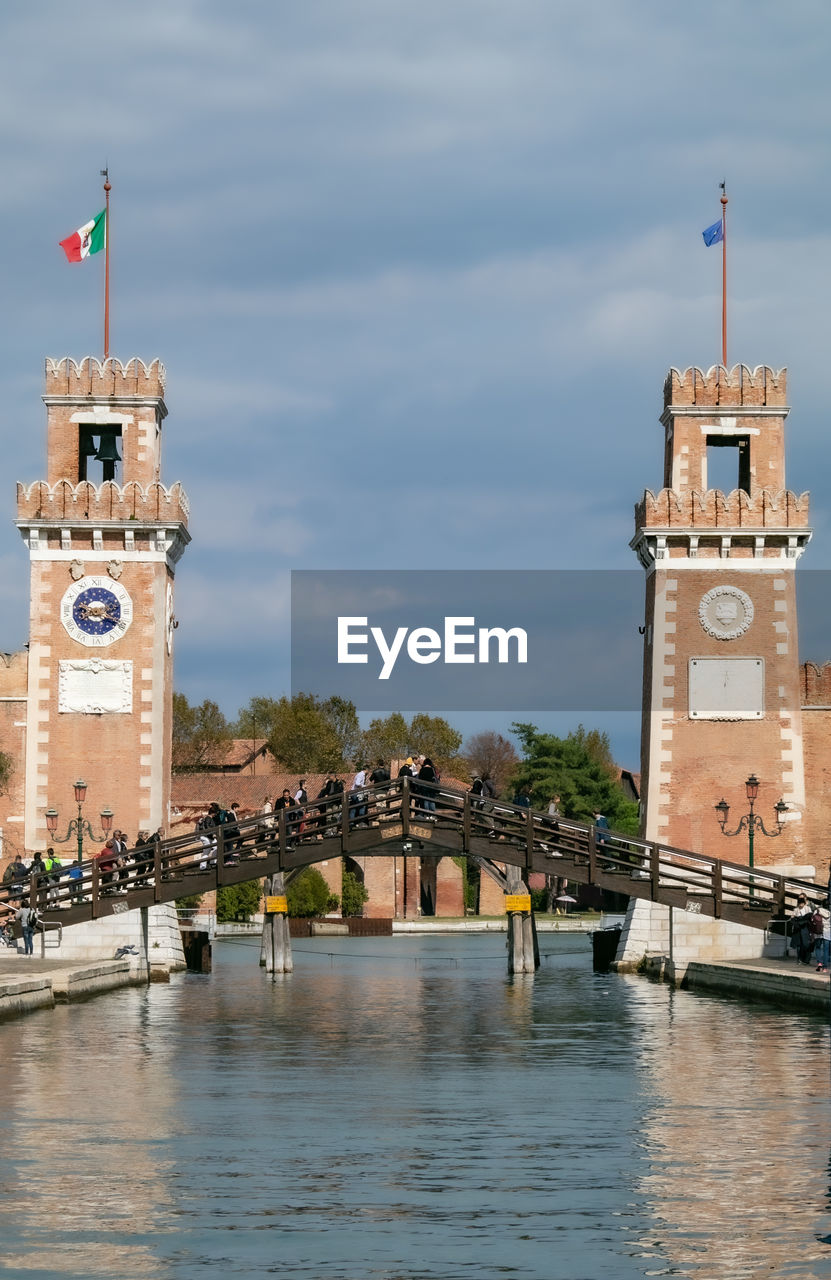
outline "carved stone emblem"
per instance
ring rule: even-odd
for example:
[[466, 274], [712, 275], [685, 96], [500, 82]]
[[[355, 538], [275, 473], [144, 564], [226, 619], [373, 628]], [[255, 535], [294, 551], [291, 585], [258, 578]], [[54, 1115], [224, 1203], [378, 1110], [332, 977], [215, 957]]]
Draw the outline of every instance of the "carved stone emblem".
[[705, 632], [716, 639], [726, 641], [738, 638], [746, 632], [752, 623], [754, 615], [754, 607], [751, 599], [745, 592], [734, 586], [724, 585], [714, 587], [703, 596], [699, 604], [699, 619]]
[[123, 563], [119, 560], [113, 560], [107, 563], [107, 571], [110, 577], [116, 580], [120, 579], [123, 569]]
[[132, 661], [109, 661], [93, 657], [86, 659], [63, 660], [59, 662], [58, 689], [58, 712], [103, 715], [113, 713], [130, 713], [132, 709]]
[[69, 571], [72, 578], [76, 581], [83, 577], [84, 573], [84, 567], [83, 562], [78, 559], [74, 559], [69, 566]]

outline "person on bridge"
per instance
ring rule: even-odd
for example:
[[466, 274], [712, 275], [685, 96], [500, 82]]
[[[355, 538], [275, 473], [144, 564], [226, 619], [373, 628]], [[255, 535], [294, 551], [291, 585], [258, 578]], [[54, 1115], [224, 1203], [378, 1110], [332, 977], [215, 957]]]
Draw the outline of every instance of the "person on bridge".
[[47, 900], [50, 905], [56, 905], [59, 897], [59, 886], [63, 868], [52, 847], [48, 847], [46, 852], [45, 865], [48, 876], [48, 887]]
[[83, 869], [81, 860], [75, 859], [68, 872], [68, 876], [70, 883], [71, 900], [73, 905], [80, 905], [83, 901]]
[[367, 782], [367, 776], [365, 766], [359, 762], [353, 781], [350, 798], [356, 802], [350, 809], [350, 824], [364, 827], [368, 825], [365, 820], [367, 812], [367, 795], [364, 789]]
[[[435, 789], [438, 783], [438, 776], [430, 758], [425, 757], [418, 773], [419, 782], [431, 784], [421, 788], [419, 793], [421, 806], [426, 813], [431, 814], [436, 810]], [[428, 820], [435, 821], [431, 816]]]
[[23, 892], [24, 883], [29, 874], [29, 868], [18, 854], [11, 865], [11, 873], [9, 878], [10, 886], [9, 893], [10, 899], [21, 899]]
[[104, 847], [97, 856], [98, 866], [102, 888], [102, 895], [108, 895], [114, 892], [113, 885], [118, 859], [118, 853], [115, 847], [114, 837], [110, 836], [107, 840]]
[[38, 888], [45, 886], [48, 882], [48, 878], [46, 874], [46, 868], [44, 860], [40, 852], [36, 852], [29, 869], [29, 876], [37, 876], [37, 882]]
[[[378, 787], [389, 781], [391, 777], [390, 771], [386, 766], [383, 758], [378, 758], [376, 765], [368, 778], [373, 787]], [[374, 802], [376, 812], [387, 809], [387, 803], [386, 792], [384, 794], [376, 798]], [[374, 821], [373, 825], [378, 825], [378, 821]]]

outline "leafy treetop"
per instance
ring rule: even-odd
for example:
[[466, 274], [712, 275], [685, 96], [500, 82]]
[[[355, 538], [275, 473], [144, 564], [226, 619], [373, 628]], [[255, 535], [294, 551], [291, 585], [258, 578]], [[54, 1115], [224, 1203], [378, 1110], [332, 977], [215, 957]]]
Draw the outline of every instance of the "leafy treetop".
[[514, 791], [530, 787], [533, 807], [545, 809], [555, 793], [561, 796], [560, 810], [563, 816], [591, 823], [595, 810], [604, 814], [612, 828], [627, 834], [636, 834], [638, 830], [638, 806], [626, 797], [617, 779], [606, 734], [585, 730], [582, 725], [564, 738], [541, 732], [531, 723], [515, 723], [512, 727], [521, 744], [523, 757], [513, 777]]

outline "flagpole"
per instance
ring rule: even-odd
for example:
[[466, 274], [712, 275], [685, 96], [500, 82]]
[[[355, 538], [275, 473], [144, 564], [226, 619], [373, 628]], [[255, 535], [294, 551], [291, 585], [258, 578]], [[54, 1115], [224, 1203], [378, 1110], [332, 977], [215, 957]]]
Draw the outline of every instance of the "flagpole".
[[108, 167], [101, 171], [101, 176], [105, 177], [104, 189], [106, 197], [105, 222], [105, 288], [104, 311], [104, 359], [109, 358], [109, 320], [110, 286], [110, 196], [111, 185], [108, 178]]
[[727, 305], [726, 250], [727, 241], [726, 228], [726, 212], [728, 201], [726, 194], [726, 182], [720, 184], [722, 193], [721, 197], [722, 213], [722, 343], [722, 364], [727, 369]]

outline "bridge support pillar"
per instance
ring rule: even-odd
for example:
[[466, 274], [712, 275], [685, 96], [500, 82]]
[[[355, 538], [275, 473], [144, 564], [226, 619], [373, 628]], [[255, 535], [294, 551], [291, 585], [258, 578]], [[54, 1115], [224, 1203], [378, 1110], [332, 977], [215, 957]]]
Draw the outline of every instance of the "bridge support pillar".
[[[534, 973], [540, 962], [534, 915], [530, 908], [530, 893], [521, 876], [519, 869], [510, 866], [507, 868], [508, 968], [510, 973]], [[512, 909], [512, 899], [522, 899], [520, 909]]]
[[284, 874], [281, 872], [266, 879], [266, 896], [263, 929], [263, 943], [262, 954], [266, 972], [273, 973], [289, 973], [293, 971], [293, 960], [285, 896], [286, 892]]

